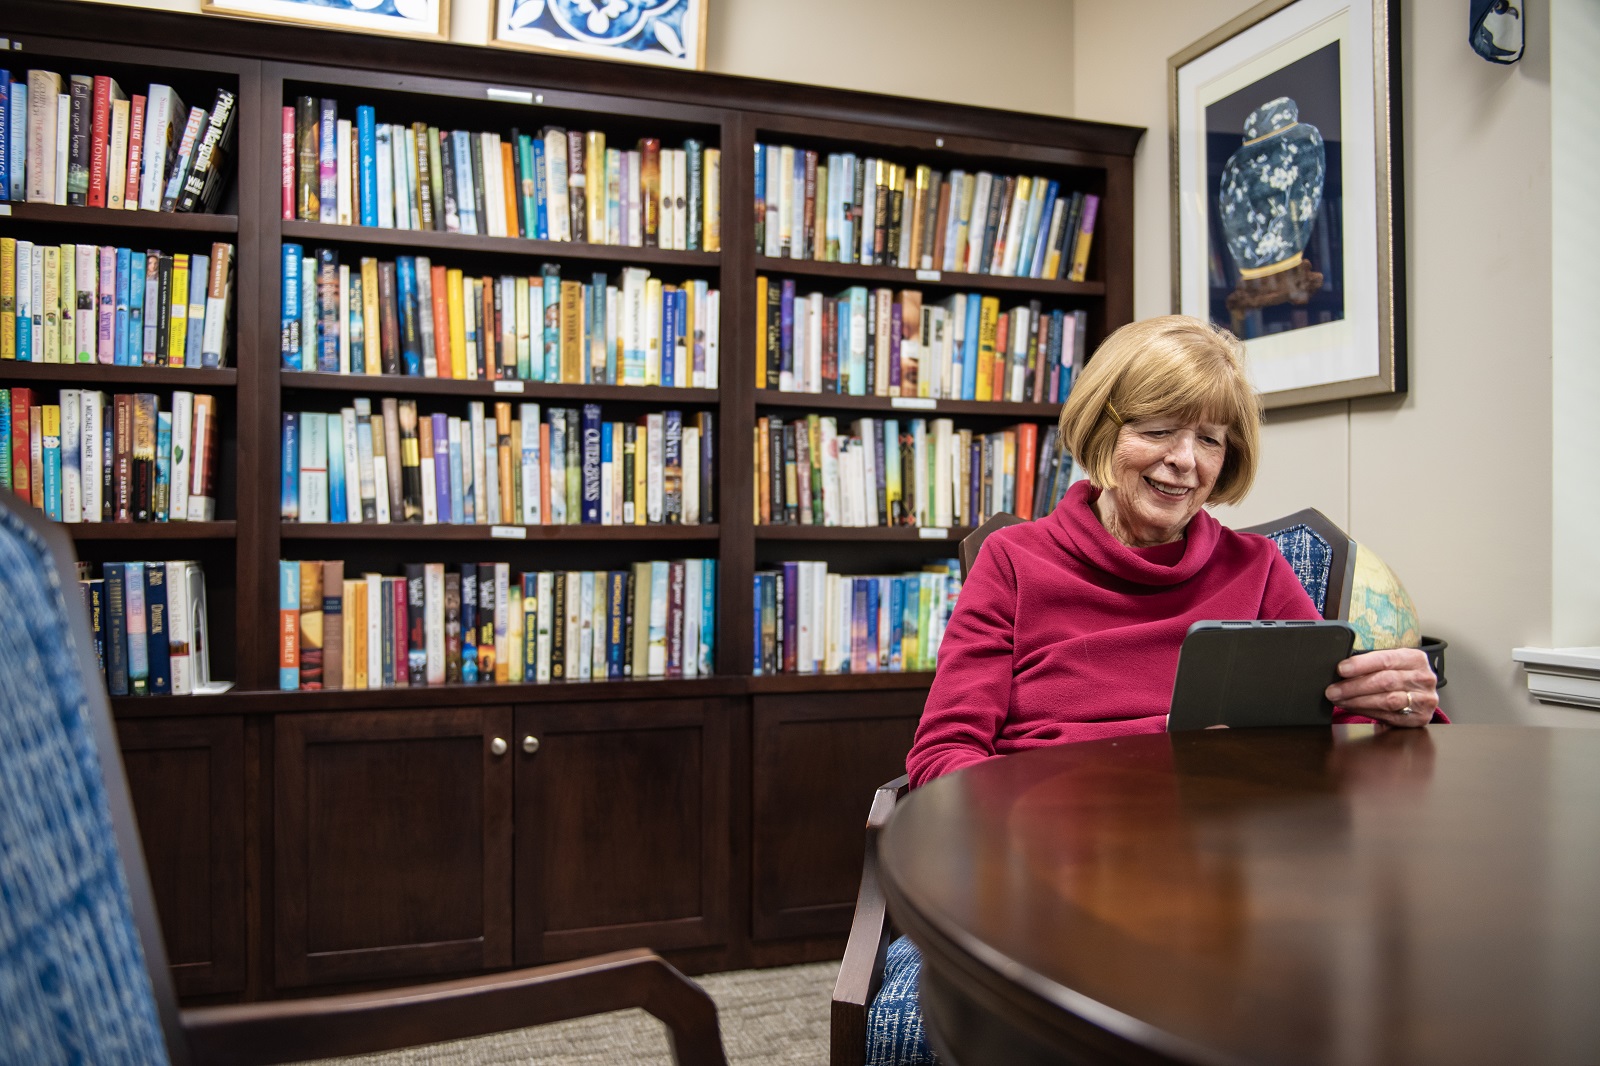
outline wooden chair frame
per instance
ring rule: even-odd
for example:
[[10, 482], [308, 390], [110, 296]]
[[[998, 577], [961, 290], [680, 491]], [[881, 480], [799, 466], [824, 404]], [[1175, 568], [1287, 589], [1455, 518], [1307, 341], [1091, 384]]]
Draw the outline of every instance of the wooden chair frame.
[[103, 680], [95, 659], [87, 614], [72, 586], [76, 557], [67, 534], [9, 492], [0, 488], [0, 508], [16, 516], [45, 542], [65, 593], [68, 622], [87, 696], [88, 715], [101, 767], [114, 835], [126, 878], [132, 911], [171, 1064], [244, 1066], [371, 1053], [494, 1033], [625, 1008], [640, 1007], [666, 1024], [674, 1060], [682, 1066], [726, 1066], [715, 1005], [706, 992], [653, 952], [639, 949], [491, 975], [400, 988], [296, 1000], [179, 1009]]
[[1307, 508], [1275, 520], [1238, 530], [1238, 532], [1253, 533], [1267, 536], [1303, 523], [1330, 544], [1331, 553], [1329, 577], [1322, 614], [1325, 620], [1342, 620], [1348, 611], [1352, 595], [1354, 576], [1354, 542], [1348, 534], [1315, 508]]
[[866, 1012], [880, 989], [884, 974], [886, 950], [894, 935], [879, 879], [877, 849], [879, 838], [896, 805], [909, 789], [908, 777], [903, 774], [876, 789], [866, 824], [866, 843], [861, 884], [848, 941], [832, 997], [830, 1023], [830, 1066], [865, 1066]]

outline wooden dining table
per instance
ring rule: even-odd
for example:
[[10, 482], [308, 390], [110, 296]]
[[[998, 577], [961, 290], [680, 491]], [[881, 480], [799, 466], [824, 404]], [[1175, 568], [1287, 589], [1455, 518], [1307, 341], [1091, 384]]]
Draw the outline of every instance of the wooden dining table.
[[992, 760], [933, 781], [903, 800], [880, 839], [880, 868], [891, 917], [922, 951], [921, 1003], [929, 1041], [946, 1066], [1052, 1063], [1359, 1064], [1600, 1064], [1600, 730], [1453, 724], [1401, 731], [1362, 726], [1284, 730], [1223, 730], [1130, 737], [1043, 749]]

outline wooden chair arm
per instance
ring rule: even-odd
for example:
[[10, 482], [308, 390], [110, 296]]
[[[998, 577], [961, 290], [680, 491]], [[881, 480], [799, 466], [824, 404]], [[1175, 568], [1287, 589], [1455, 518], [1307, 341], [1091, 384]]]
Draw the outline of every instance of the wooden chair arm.
[[863, 871], [852, 923], [830, 1007], [830, 1066], [860, 1066], [865, 1057], [865, 1012], [881, 986], [888, 944], [886, 903], [878, 880], [876, 839], [888, 820], [898, 799], [908, 789], [908, 778], [904, 775], [878, 788], [868, 815]]
[[680, 1066], [726, 1066], [715, 1005], [704, 991], [652, 951], [636, 949], [536, 968], [418, 986], [305, 999], [189, 1009], [180, 1014], [195, 1065], [245, 1066], [374, 1053], [487, 1034], [640, 1006], [668, 1026], [674, 1060]]

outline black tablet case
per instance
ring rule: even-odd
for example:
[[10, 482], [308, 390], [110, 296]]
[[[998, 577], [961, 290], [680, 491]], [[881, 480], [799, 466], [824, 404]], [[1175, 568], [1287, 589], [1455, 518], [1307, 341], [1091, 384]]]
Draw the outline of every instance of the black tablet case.
[[1200, 621], [1190, 627], [1182, 646], [1168, 724], [1169, 732], [1200, 729], [1218, 725], [1240, 728], [1331, 724], [1333, 707], [1323, 694], [1327, 686], [1338, 680], [1337, 663], [1350, 655], [1354, 632], [1345, 622], [1319, 621]]

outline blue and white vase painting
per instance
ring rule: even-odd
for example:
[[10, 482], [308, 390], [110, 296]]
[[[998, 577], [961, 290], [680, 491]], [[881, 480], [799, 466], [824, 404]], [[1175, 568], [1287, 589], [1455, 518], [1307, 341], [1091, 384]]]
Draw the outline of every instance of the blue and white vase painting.
[[701, 65], [700, 44], [704, 0], [497, 0], [495, 42], [622, 60], [699, 69]]
[[1316, 126], [1300, 121], [1298, 105], [1292, 98], [1280, 97], [1255, 108], [1244, 122], [1244, 143], [1224, 164], [1218, 206], [1225, 242], [1243, 278], [1258, 278], [1300, 264], [1321, 202], [1327, 161], [1322, 136]]
[[1208, 300], [1212, 319], [1247, 339], [1340, 321], [1345, 317], [1342, 160], [1343, 136], [1340, 45], [1334, 41], [1206, 105]]

